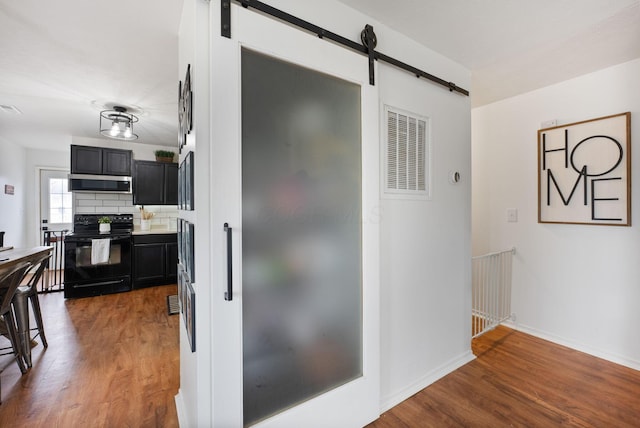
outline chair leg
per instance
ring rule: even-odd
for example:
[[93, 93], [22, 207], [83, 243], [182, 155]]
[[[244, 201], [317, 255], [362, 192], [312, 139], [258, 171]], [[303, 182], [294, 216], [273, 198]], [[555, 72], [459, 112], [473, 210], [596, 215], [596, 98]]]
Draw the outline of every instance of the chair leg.
[[16, 329], [15, 318], [12, 307], [5, 316], [5, 323], [7, 327], [8, 332], [10, 341], [11, 341], [14, 352], [14, 356], [17, 362], [19, 367], [22, 374], [26, 374], [27, 370], [24, 363], [20, 343]]
[[43, 347], [47, 349], [48, 345], [45, 334], [42, 316], [39, 303], [39, 298], [36, 290], [29, 297], [33, 311], [39, 335], [43, 344]]
[[14, 315], [16, 319], [17, 333], [21, 350], [21, 354], [28, 368], [32, 367], [30, 340], [30, 324], [28, 308], [28, 299], [26, 293], [18, 291], [14, 296], [13, 301], [13, 305]]

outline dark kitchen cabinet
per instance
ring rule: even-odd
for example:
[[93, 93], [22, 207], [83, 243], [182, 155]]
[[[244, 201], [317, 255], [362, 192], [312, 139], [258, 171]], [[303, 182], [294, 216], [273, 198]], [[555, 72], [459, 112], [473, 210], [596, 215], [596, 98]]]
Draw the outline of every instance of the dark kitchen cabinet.
[[122, 176], [131, 176], [132, 151], [128, 150], [86, 146], [71, 145], [71, 174], [78, 174], [105, 175]]
[[147, 161], [134, 161], [133, 188], [133, 205], [177, 205], [178, 201], [178, 165], [175, 163], [170, 163]]
[[178, 249], [176, 233], [169, 233], [165, 234], [155, 234], [133, 235], [133, 289], [151, 286], [175, 283], [177, 279]]

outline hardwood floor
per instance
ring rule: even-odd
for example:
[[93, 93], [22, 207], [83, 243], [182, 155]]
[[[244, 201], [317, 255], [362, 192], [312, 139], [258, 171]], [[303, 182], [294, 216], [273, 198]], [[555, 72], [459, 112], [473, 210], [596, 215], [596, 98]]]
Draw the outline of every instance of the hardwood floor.
[[552, 427], [562, 426], [583, 427], [640, 427], [640, 372], [500, 326], [496, 329], [474, 340], [472, 346], [477, 359], [441, 379], [382, 415], [370, 428], [426, 427]]
[[[167, 315], [166, 295], [176, 294], [176, 285], [169, 285], [98, 297], [64, 300], [62, 293], [42, 294], [40, 298], [49, 348], [45, 350], [41, 344], [32, 349], [33, 368], [21, 377], [17, 364], [11, 363], [0, 375], [2, 390], [2, 403], [0, 407], [0, 427], [178, 427], [174, 398], [179, 386], [179, 315]], [[5, 366], [7, 357], [0, 357], [0, 365]]]
[[[49, 348], [44, 350], [41, 344], [33, 349], [33, 368], [22, 377], [15, 363], [10, 364], [1, 374], [3, 402], [0, 406], [0, 427], [178, 427], [174, 398], [179, 386], [179, 315], [167, 316], [166, 296], [177, 292], [174, 284], [101, 297], [67, 300], [59, 293], [40, 295]], [[543, 427], [566, 426], [589, 427], [640, 427], [640, 372], [621, 366], [503, 327], [498, 328], [473, 341], [472, 347], [477, 359], [440, 380], [382, 415], [369, 428], [429, 427]], [[8, 357], [2, 356], [0, 364], [4, 365]]]

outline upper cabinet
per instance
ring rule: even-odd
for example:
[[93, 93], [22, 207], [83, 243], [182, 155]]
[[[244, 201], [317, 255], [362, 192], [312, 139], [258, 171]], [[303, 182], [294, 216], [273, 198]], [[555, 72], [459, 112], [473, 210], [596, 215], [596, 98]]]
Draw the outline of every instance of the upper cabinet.
[[72, 145], [71, 148], [71, 174], [78, 174], [109, 175], [118, 176], [131, 176], [132, 151], [119, 149]]
[[178, 201], [178, 165], [175, 163], [170, 163], [147, 161], [134, 161], [133, 188], [133, 205], [177, 205]]

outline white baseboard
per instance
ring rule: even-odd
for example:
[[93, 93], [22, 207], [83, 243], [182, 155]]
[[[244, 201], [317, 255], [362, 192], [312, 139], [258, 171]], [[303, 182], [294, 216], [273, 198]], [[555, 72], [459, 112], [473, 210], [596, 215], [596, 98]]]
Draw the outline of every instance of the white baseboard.
[[183, 396], [182, 396], [180, 388], [175, 397], [175, 401], [178, 420], [178, 426], [184, 426], [184, 427], [188, 426], [188, 422], [186, 416], [186, 410], [184, 406]]
[[580, 343], [528, 326], [509, 321], [504, 323], [505, 326], [531, 335], [581, 352], [618, 364], [640, 371], [640, 361], [635, 360], [630, 358], [618, 355]]
[[381, 413], [385, 412], [433, 383], [443, 377], [471, 361], [475, 359], [475, 357], [470, 350], [424, 375], [411, 384], [400, 390], [386, 397], [381, 397]]

